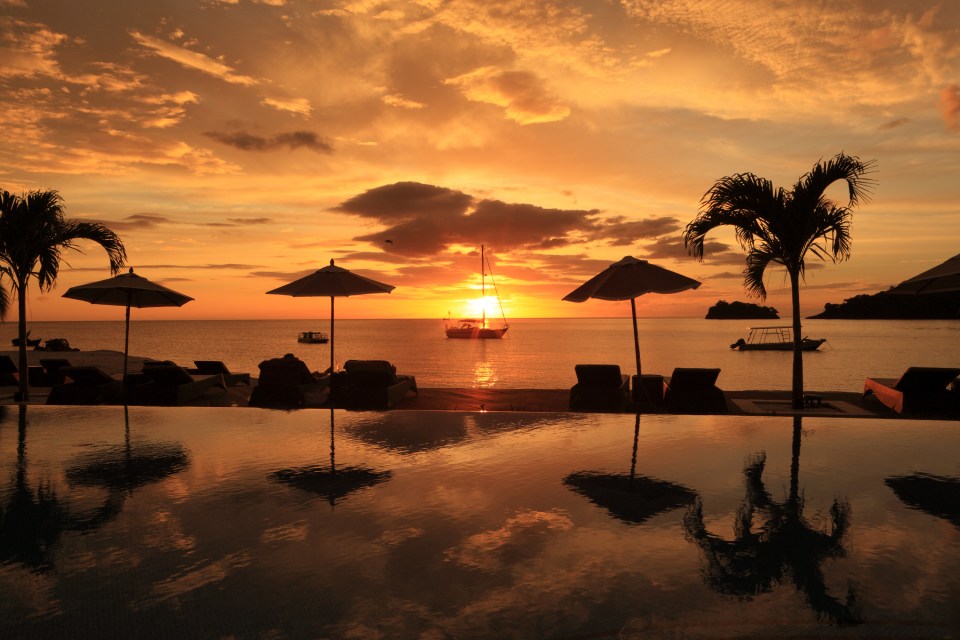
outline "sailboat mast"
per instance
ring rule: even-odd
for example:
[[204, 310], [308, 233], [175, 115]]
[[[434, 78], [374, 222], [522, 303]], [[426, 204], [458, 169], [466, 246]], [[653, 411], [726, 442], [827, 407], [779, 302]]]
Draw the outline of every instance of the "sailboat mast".
[[485, 251], [483, 243], [481, 246], [481, 289], [482, 295], [481, 299], [482, 321], [481, 327], [486, 327], [485, 306]]

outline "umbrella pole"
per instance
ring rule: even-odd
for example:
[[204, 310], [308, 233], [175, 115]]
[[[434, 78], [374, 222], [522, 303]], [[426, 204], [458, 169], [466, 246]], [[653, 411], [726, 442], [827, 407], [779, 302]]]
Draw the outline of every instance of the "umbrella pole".
[[631, 307], [633, 327], [634, 337], [635, 355], [637, 375], [635, 386], [639, 385], [640, 390], [638, 399], [646, 398], [646, 393], [642, 383], [641, 368], [641, 362], [639, 342], [637, 317], [636, 313], [635, 298], [631, 298]]
[[[331, 318], [330, 327], [330, 363], [331, 383], [334, 370], [334, 346], [335, 342], [334, 337], [334, 296], [330, 296], [331, 308], [330, 314]], [[332, 390], [332, 383], [331, 388]]]
[[130, 313], [130, 306], [129, 301], [126, 306], [125, 321], [125, 334], [124, 357], [123, 373], [124, 389], [128, 370], [129, 333]]

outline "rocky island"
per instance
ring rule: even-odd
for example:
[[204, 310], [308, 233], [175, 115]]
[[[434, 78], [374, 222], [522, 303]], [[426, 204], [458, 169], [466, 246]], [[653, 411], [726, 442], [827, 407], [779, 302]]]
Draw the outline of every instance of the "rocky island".
[[730, 302], [723, 300], [719, 300], [716, 304], [710, 307], [705, 317], [707, 319], [779, 319], [780, 317], [776, 309], [772, 307], [761, 306], [755, 304], [736, 301]]
[[920, 295], [898, 294], [883, 291], [873, 294], [863, 294], [846, 299], [840, 304], [827, 303], [823, 312], [809, 317], [815, 319], [960, 319], [960, 292], [952, 292]]

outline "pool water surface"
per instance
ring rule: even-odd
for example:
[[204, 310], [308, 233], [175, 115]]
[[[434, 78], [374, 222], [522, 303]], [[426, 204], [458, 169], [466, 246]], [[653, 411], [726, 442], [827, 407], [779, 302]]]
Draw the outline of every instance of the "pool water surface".
[[0, 417], [0, 638], [553, 638], [802, 636], [948, 638], [960, 634], [960, 428], [950, 422], [772, 417], [420, 412], [275, 411], [254, 409], [11, 406]]

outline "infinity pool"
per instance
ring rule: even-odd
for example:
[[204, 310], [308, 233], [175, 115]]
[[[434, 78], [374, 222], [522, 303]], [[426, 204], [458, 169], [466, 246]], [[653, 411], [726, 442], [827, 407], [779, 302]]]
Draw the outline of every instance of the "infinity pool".
[[292, 412], [246, 409], [13, 406], [0, 419], [0, 638], [580, 638], [797, 636], [946, 638], [960, 635], [960, 426], [949, 422], [790, 418], [419, 412], [362, 413], [320, 410]]

